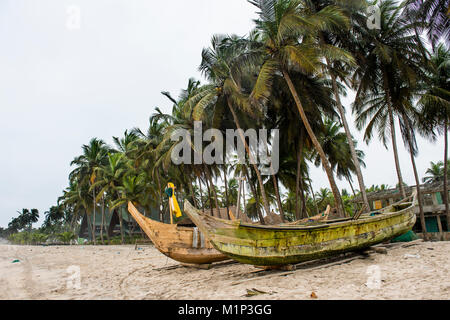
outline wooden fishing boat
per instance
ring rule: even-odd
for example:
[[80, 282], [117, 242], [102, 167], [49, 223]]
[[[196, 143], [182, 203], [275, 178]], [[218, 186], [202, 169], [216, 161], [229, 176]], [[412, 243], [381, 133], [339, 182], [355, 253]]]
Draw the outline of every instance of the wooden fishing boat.
[[214, 249], [210, 242], [199, 229], [195, 227], [161, 223], [148, 218], [141, 214], [131, 202], [128, 205], [128, 210], [139, 225], [152, 241], [157, 249], [165, 255], [179, 262], [189, 264], [209, 264], [229, 259], [227, 256]]
[[350, 251], [360, 250], [390, 240], [411, 230], [417, 220], [414, 211], [416, 204], [415, 194], [414, 196], [377, 212], [363, 215], [357, 220], [345, 219], [326, 221], [315, 221], [301, 225], [284, 225], [268, 226], [248, 224], [240, 221], [227, 221], [208, 216], [196, 209], [186, 200], [185, 204], [185, 212], [191, 219], [208, 237], [215, 248], [238, 262], [259, 266], [278, 266], [297, 263], [326, 257]]

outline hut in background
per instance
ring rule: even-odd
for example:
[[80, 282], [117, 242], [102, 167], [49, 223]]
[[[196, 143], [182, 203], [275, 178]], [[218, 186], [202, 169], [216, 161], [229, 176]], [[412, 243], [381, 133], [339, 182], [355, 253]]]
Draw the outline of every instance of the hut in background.
[[[421, 185], [421, 189], [423, 198], [422, 201], [424, 209], [427, 231], [433, 240], [450, 240], [450, 233], [448, 229], [447, 217], [445, 212], [444, 195], [444, 186], [443, 182], [438, 182], [434, 183]], [[399, 189], [389, 189], [384, 191], [372, 192], [367, 194], [371, 210], [374, 211], [381, 209], [399, 201], [403, 199]], [[419, 217], [418, 221], [414, 227], [413, 231], [421, 237], [423, 232]], [[361, 195], [356, 196], [353, 201], [353, 202], [361, 206], [363, 205], [363, 201]], [[410, 187], [404, 187], [408, 197], [411, 196], [415, 186]], [[416, 214], [420, 215], [418, 206], [416, 209]]]

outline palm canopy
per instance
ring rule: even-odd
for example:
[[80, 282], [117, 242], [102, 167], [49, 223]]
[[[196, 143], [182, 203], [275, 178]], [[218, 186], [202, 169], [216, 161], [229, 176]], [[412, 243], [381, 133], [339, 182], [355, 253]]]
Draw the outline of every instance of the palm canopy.
[[[436, 163], [432, 162], [430, 164], [430, 168], [428, 168], [426, 172], [426, 176], [423, 178], [423, 182], [426, 183], [433, 183], [440, 182], [444, 181], [444, 163], [441, 161]], [[448, 171], [447, 176], [448, 178], [450, 176], [450, 172], [449, 173]]]
[[423, 31], [423, 29], [427, 29], [427, 35], [430, 40], [433, 47], [436, 46], [440, 39], [442, 39], [450, 45], [450, 20], [449, 16], [450, 0], [406, 0], [403, 4], [407, 7], [405, 12], [411, 20], [419, 20], [424, 22], [424, 26], [417, 31]]
[[436, 133], [441, 133], [445, 132], [445, 124], [450, 119], [450, 51], [443, 43], [435, 48], [427, 65], [426, 76], [426, 80], [423, 86], [423, 90], [419, 92], [419, 97], [418, 106], [421, 110], [421, 114], [420, 129], [428, 135], [435, 136]]

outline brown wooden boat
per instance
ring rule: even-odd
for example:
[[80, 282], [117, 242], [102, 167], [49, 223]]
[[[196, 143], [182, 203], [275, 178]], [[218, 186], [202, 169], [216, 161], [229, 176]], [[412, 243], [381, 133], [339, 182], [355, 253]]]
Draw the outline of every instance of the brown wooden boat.
[[157, 249], [165, 255], [179, 262], [189, 264], [209, 264], [229, 259], [228, 257], [215, 249], [210, 242], [198, 228], [191, 226], [183, 226], [175, 224], [167, 224], [155, 221], [146, 217], [139, 212], [131, 202], [128, 205], [128, 210], [139, 225], [152, 241]]

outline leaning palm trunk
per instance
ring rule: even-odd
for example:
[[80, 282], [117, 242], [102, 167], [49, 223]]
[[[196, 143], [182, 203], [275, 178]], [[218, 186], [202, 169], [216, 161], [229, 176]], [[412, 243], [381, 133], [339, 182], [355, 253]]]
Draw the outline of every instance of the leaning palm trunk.
[[407, 139], [409, 147], [409, 151], [413, 168], [415, 179], [417, 191], [417, 195], [420, 215], [421, 224], [425, 240], [428, 238], [426, 225], [422, 201], [423, 201], [419, 178], [415, 161], [415, 158], [413, 150], [413, 143], [412, 128], [411, 128], [408, 120], [404, 114], [403, 117], [406, 127], [407, 135]]
[[251, 153], [248, 145], [242, 132], [242, 130], [238, 119], [233, 106], [230, 100], [231, 99], [227, 99], [227, 102], [237, 128], [242, 142], [248, 155], [253, 168], [256, 174], [261, 191], [261, 193], [263, 201], [264, 209], [268, 215], [270, 212], [270, 208], [269, 203], [267, 199], [266, 193], [261, 174]]
[[301, 179], [299, 184], [300, 190], [299, 188], [300, 198], [302, 203], [301, 212], [301, 219], [309, 217], [309, 215], [307, 211], [304, 185], [303, 179]]
[[[219, 202], [217, 196], [216, 188], [212, 180], [211, 173], [211, 168], [207, 167], [206, 168], [206, 173], [208, 177], [209, 181], [209, 185], [210, 185], [213, 192], [214, 199], [214, 203], [216, 206], [217, 211], [217, 215], [221, 216], [219, 215], [219, 211], [220, 209]], [[212, 203], [211, 206], [212, 208]]]
[[305, 127], [311, 139], [313, 144], [317, 151], [321, 159], [323, 168], [325, 169], [335, 201], [337, 211], [339, 216], [343, 217], [347, 215], [344, 209], [340, 193], [336, 183], [334, 177], [331, 167], [327, 158], [320, 144], [315, 135], [307, 118], [299, 97], [296, 89], [287, 71], [286, 70], [282, 70], [285, 79], [297, 106], [300, 116]]
[[214, 214], [212, 202], [211, 191], [211, 187], [208, 180], [209, 180], [207, 176], [208, 176], [208, 172], [206, 166], [204, 166], [205, 170], [206, 179], [205, 180], [208, 192], [209, 205], [210, 209], [211, 216], [214, 216]]
[[364, 180], [362, 175], [360, 163], [356, 151], [355, 146], [352, 135], [349, 128], [344, 109], [342, 105], [339, 93], [336, 79], [335, 75], [331, 72], [332, 83], [337, 105], [346, 134], [350, 149], [353, 162], [354, 162], [356, 174], [357, 176], [366, 212], [370, 211], [370, 207], [366, 191]]
[[444, 133], [445, 144], [444, 149], [444, 199], [446, 211], [447, 221], [448, 230], [450, 230], [450, 216], [448, 190], [448, 123], [446, 118], [445, 122], [444, 127], [445, 132]]
[[200, 177], [198, 177], [199, 188], [200, 194], [200, 199], [202, 208], [202, 212], [204, 213], [205, 207], [204, 203], [203, 198], [202, 186]]
[[198, 208], [197, 200], [196, 200], [194, 191], [193, 186], [193, 180], [192, 182], [189, 176], [189, 180], [190, 180], [188, 185], [189, 189], [192, 199], [193, 203], [196, 208]]
[[282, 207], [281, 198], [280, 196], [278, 184], [279, 184], [278, 177], [274, 174], [272, 174], [272, 178], [276, 196], [277, 203], [282, 221], [285, 222], [286, 222], [286, 220], [283, 208]]
[[316, 198], [315, 195], [312, 185], [310, 178], [309, 181], [309, 185], [310, 189], [314, 204], [316, 210], [316, 214], [318, 215], [320, 214], [319, 211]]
[[388, 109], [389, 115], [390, 127], [392, 144], [396, 169], [398, 177], [399, 188], [402, 195], [402, 197], [406, 198], [406, 193], [404, 188], [404, 184], [403, 180], [400, 166], [399, 161], [398, 150], [396, 140], [396, 134], [394, 121], [392, 109], [389, 103], [389, 111]]
[[225, 204], [227, 211], [227, 215], [230, 220], [229, 213], [229, 207], [228, 194], [227, 177], [227, 173], [226, 164], [224, 167], [224, 175], [225, 193]]
[[395, 163], [398, 179], [399, 184], [399, 188], [403, 198], [406, 198], [406, 194], [404, 186], [403, 181], [399, 160], [397, 145], [396, 140], [396, 135], [394, 119], [391, 99], [390, 92], [388, 88], [386, 71], [383, 73], [384, 79], [383, 78], [384, 85], [384, 89], [387, 101], [388, 111], [389, 120], [390, 124], [391, 137], [393, 149]]
[[[349, 175], [345, 177], [347, 178], [346, 179], [349, 184], [352, 191], [353, 196], [356, 198], [356, 193], [354, 188], [352, 182], [350, 175]], [[370, 211], [370, 206], [368, 207], [369, 209]]]
[[297, 162], [296, 183], [295, 200], [296, 220], [300, 220], [302, 215], [300, 211], [299, 200], [300, 185], [301, 165], [302, 161], [303, 145], [302, 131], [301, 131], [299, 144], [299, 148], [297, 158]]
[[[264, 225], [265, 223], [264, 218], [260, 211], [259, 204], [259, 199], [257, 191], [253, 183], [250, 179], [247, 169], [245, 169], [245, 172], [246, 178], [253, 194], [253, 196], [256, 202], [256, 208], [257, 214], [261, 224]], [[245, 210], [245, 201], [244, 203], [244, 212]]]

